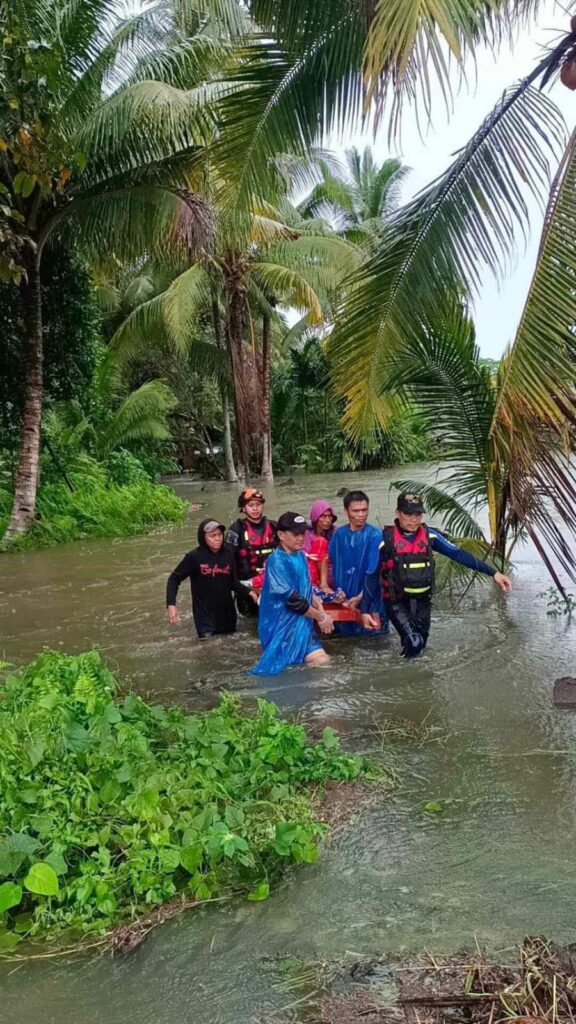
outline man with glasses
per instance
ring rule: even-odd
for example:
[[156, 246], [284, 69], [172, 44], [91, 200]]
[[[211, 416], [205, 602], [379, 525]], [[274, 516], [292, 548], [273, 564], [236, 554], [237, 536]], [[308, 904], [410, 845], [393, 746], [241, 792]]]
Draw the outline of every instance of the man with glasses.
[[507, 576], [450, 541], [436, 529], [429, 528], [423, 521], [424, 507], [422, 495], [401, 493], [398, 498], [395, 522], [393, 526], [385, 527], [376, 568], [368, 572], [365, 579], [360, 607], [364, 628], [373, 630], [380, 629], [380, 617], [376, 609], [378, 601], [382, 598], [390, 621], [400, 636], [403, 656], [410, 658], [420, 655], [426, 646], [430, 628], [432, 595], [434, 588], [434, 553], [439, 553], [458, 563], [475, 571], [492, 577], [505, 594], [511, 590], [511, 581]]

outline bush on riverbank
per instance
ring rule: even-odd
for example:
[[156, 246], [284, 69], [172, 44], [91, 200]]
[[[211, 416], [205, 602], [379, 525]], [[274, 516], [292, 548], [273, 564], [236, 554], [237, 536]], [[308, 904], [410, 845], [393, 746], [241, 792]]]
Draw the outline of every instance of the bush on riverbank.
[[309, 783], [357, 778], [364, 768], [363, 760], [340, 753], [337, 734], [327, 728], [320, 743], [308, 744], [303, 727], [278, 719], [275, 705], [259, 700], [256, 716], [242, 714], [239, 699], [225, 693], [214, 712], [187, 715], [181, 708], [147, 704], [137, 696], [117, 697], [118, 682], [95, 651], [75, 656], [49, 652], [3, 682], [0, 715], [0, 948], [10, 948], [25, 936], [53, 936], [65, 930], [100, 933], [176, 896], [203, 901], [236, 890], [250, 892], [249, 900], [265, 899], [271, 882], [285, 864], [314, 861], [323, 827], [313, 819]]
[[[182, 522], [187, 505], [167, 487], [155, 484], [145, 477], [125, 485], [109, 482], [103, 469], [95, 463], [89, 475], [75, 474], [72, 478], [73, 492], [63, 482], [48, 482], [40, 488], [37, 506], [37, 518], [24, 536], [0, 545], [0, 550], [27, 550], [90, 537], [116, 537], [140, 534], [160, 526]], [[0, 538], [6, 529], [13, 496], [6, 490], [0, 490]]]

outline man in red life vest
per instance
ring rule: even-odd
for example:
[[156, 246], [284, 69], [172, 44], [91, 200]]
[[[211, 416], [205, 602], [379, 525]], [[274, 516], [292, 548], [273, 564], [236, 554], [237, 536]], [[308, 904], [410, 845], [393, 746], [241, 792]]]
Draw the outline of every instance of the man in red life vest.
[[226, 543], [235, 553], [235, 571], [237, 580], [254, 585], [246, 587], [246, 594], [236, 595], [238, 610], [242, 615], [252, 617], [256, 615], [258, 610], [257, 599], [266, 560], [277, 545], [276, 523], [266, 518], [263, 511], [265, 499], [260, 491], [252, 487], [247, 487], [241, 493], [238, 499], [238, 506], [243, 514], [229, 528], [226, 534]]
[[430, 528], [423, 522], [424, 507], [421, 495], [403, 493], [398, 496], [395, 524], [384, 528], [377, 566], [366, 575], [360, 607], [364, 628], [369, 629], [380, 628], [380, 617], [372, 611], [381, 592], [390, 621], [400, 636], [403, 656], [410, 658], [419, 655], [425, 648], [430, 630], [431, 600], [434, 588], [434, 552], [439, 553], [475, 571], [492, 577], [497, 585], [507, 594], [511, 589], [511, 581], [507, 576], [450, 541], [438, 530]]

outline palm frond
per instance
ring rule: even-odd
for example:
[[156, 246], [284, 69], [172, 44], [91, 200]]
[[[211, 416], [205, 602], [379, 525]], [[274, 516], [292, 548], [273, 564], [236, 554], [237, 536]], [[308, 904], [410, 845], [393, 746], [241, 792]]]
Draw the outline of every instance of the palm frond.
[[192, 147], [205, 145], [211, 138], [214, 125], [214, 113], [207, 98], [210, 94], [205, 87], [185, 91], [159, 81], [141, 81], [119, 91], [87, 117], [75, 136], [73, 145], [85, 156], [91, 180], [100, 180], [136, 169], [143, 164], [153, 163]]
[[168, 386], [161, 380], [153, 380], [147, 382], [127, 396], [114, 414], [103, 440], [103, 446], [108, 450], [129, 440], [165, 439], [170, 436], [168, 417], [177, 405], [177, 400]]
[[288, 153], [304, 158], [321, 136], [336, 127], [348, 127], [359, 118], [362, 92], [361, 69], [363, 32], [350, 9], [339, 2], [340, 18], [327, 35], [321, 35], [308, 47], [302, 42], [297, 55], [265, 36], [253, 38], [239, 55], [239, 64], [230, 70], [230, 80], [235, 87], [221, 103], [221, 135], [214, 151], [222, 179], [227, 184], [222, 202], [246, 208], [254, 196], [266, 194], [279, 184], [275, 158], [278, 153]]
[[62, 124], [76, 130], [101, 102], [105, 85], [111, 86], [113, 77], [121, 84], [141, 60], [153, 53], [162, 43], [169, 25], [169, 20], [161, 17], [162, 5], [158, 4], [125, 18], [121, 5], [113, 0], [71, 0], [60, 7], [54, 33], [67, 53], [74, 53], [74, 74], [60, 109]]
[[445, 173], [392, 219], [380, 248], [371, 254], [349, 286], [348, 300], [328, 344], [337, 394], [347, 399], [346, 425], [352, 437], [358, 438], [386, 416], [381, 400], [382, 376], [392, 355], [401, 351], [406, 339], [441, 308], [447, 294], [474, 288], [479, 282], [483, 266], [496, 273], [514, 248], [516, 229], [526, 232], [530, 221], [526, 190], [542, 200], [552, 161], [563, 139], [563, 119], [551, 101], [524, 83], [507, 93]]
[[576, 581], [576, 561], [574, 557], [574, 546], [576, 535], [576, 470], [570, 456], [563, 448], [557, 431], [537, 421], [527, 423], [524, 436], [511, 443], [507, 460], [508, 472], [507, 488], [508, 498], [506, 514], [513, 527], [513, 536], [530, 537], [559, 590], [565, 593], [558, 571], [563, 570], [571, 581]]
[[323, 316], [321, 304], [317, 295], [304, 276], [295, 270], [285, 266], [259, 261], [255, 261], [252, 265], [252, 269], [263, 286], [265, 291], [275, 295], [283, 304], [292, 306], [301, 312], [306, 311], [310, 318], [310, 323], [318, 324], [322, 322]]
[[393, 393], [404, 394], [412, 405], [417, 407], [429, 433], [437, 438], [447, 459], [459, 469], [462, 489], [464, 485], [463, 470], [472, 476], [471, 492], [475, 494], [479, 481], [481, 490], [485, 495], [490, 471], [489, 435], [496, 403], [496, 390], [492, 384], [489, 369], [481, 364], [472, 320], [455, 298], [432, 322], [423, 322], [420, 334], [408, 339], [404, 349], [391, 365], [388, 386]]
[[365, 47], [365, 77], [367, 94], [366, 104], [375, 99], [381, 108], [391, 84], [398, 103], [405, 92], [412, 98], [419, 88], [428, 107], [434, 76], [445, 94], [450, 91], [450, 64], [448, 54], [461, 66], [467, 52], [472, 50], [482, 32], [486, 11], [492, 5], [481, 0], [406, 0], [392, 4], [379, 0], [368, 30]]
[[349, 187], [346, 182], [338, 179], [330, 174], [327, 174], [321, 183], [317, 184], [309, 195], [300, 203], [298, 208], [303, 216], [337, 217], [343, 221], [342, 226], [346, 225], [346, 214], [351, 215], [355, 213], [353, 198]]
[[254, 210], [251, 222], [250, 239], [252, 243], [268, 245], [281, 241], [297, 239], [298, 232], [293, 228], [283, 223], [279, 212], [270, 203], [260, 200]]
[[189, 256], [190, 252], [210, 244], [214, 226], [212, 208], [201, 198], [185, 191], [162, 188], [155, 184], [79, 196], [58, 212], [48, 224], [40, 245], [52, 236], [72, 239], [97, 256], [108, 251], [126, 259], [138, 258], [144, 252], [156, 253], [170, 259]]
[[166, 290], [134, 309], [115, 333], [110, 345], [111, 351], [121, 358], [128, 358], [157, 346], [163, 346], [176, 353], [187, 353], [199, 336], [199, 318], [210, 302], [210, 280], [204, 268], [197, 263], [177, 277]]
[[506, 446], [514, 432], [521, 429], [527, 413], [543, 423], [555, 424], [562, 433], [568, 423], [575, 420], [576, 344], [574, 334], [576, 322], [576, 257], [574, 248], [573, 227], [576, 214], [576, 131], [571, 139], [552, 187], [540, 244], [536, 267], [514, 342], [504, 358], [499, 397], [492, 433]]
[[229, 46], [207, 35], [198, 35], [174, 43], [169, 39], [164, 41], [163, 48], [158, 47], [139, 61], [121, 88], [125, 88], [135, 83], [146, 81], [159, 81], [168, 84], [177, 89], [187, 91], [195, 89], [213, 79], [230, 56], [231, 51]]
[[246, 34], [250, 28], [250, 22], [248, 13], [244, 5], [235, 0], [173, 0], [176, 21], [183, 33], [188, 36], [195, 35], [231, 41], [235, 40]]

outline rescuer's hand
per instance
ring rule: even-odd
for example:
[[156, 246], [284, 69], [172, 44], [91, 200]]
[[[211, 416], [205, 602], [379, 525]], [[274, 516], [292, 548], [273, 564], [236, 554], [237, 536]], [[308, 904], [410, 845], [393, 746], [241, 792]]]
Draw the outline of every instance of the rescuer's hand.
[[179, 623], [179, 615], [177, 609], [175, 605], [167, 606], [167, 611], [168, 621], [171, 626], [177, 626]]
[[381, 626], [380, 615], [375, 613], [371, 614], [364, 613], [361, 615], [363, 628], [370, 630], [379, 630]]
[[512, 588], [512, 584], [510, 578], [506, 575], [500, 572], [496, 572], [493, 578], [494, 581], [500, 588], [504, 593], [509, 593]]
[[334, 630], [334, 623], [330, 616], [326, 615], [326, 616], [318, 621], [318, 626], [320, 630], [323, 634], [331, 634]]

